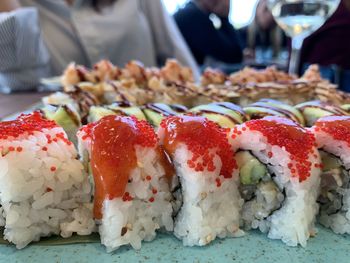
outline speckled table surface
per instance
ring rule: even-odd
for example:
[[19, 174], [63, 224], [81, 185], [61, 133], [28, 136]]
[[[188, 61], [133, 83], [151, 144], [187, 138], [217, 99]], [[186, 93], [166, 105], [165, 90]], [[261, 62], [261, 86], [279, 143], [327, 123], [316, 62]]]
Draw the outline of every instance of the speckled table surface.
[[91, 244], [84, 244], [53, 246], [32, 245], [22, 250], [16, 250], [14, 246], [6, 245], [0, 245], [0, 262], [24, 262], [28, 263], [33, 262], [70, 262], [74, 263], [95, 262], [101, 263], [106, 262], [120, 262], [131, 263], [138, 262], [142, 263], [157, 262], [213, 262], [217, 263], [232, 262], [254, 262], [259, 263], [282, 262], [296, 262], [300, 263], [323, 262], [350, 263], [350, 236], [335, 235], [330, 231], [319, 227], [319, 232], [316, 238], [312, 238], [309, 242], [307, 248], [285, 246], [283, 243], [277, 240], [268, 240], [265, 235], [255, 231], [247, 233], [244, 237], [231, 239], [217, 240], [207, 247], [183, 247], [180, 241], [171, 235], [161, 234], [153, 241], [144, 243], [140, 251], [135, 251], [128, 247], [124, 247], [111, 254], [106, 253], [104, 247], [97, 243]]

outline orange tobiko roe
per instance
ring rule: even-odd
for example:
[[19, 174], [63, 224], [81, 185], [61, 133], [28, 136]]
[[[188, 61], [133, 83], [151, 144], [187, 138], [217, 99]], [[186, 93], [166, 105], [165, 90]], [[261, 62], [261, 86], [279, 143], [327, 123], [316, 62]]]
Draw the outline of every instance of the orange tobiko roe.
[[[298, 177], [300, 182], [304, 181], [309, 177], [312, 164], [308, 159], [310, 153], [314, 153], [315, 139], [314, 135], [309, 131], [300, 126], [300, 125], [289, 119], [271, 116], [256, 120], [252, 120], [245, 123], [246, 127], [252, 131], [259, 131], [266, 137], [269, 144], [278, 146], [285, 149], [286, 151], [290, 153], [290, 159], [295, 163], [289, 163], [288, 165], [293, 177]], [[267, 153], [271, 157], [273, 156], [271, 152]], [[235, 136], [235, 131], [232, 135]]]
[[139, 145], [143, 147], [155, 147], [158, 140], [154, 131], [150, 125], [145, 121], [138, 121], [135, 117], [115, 116], [110, 115], [103, 118], [94, 124], [86, 126], [83, 129], [91, 139], [91, 166], [95, 184], [94, 207], [94, 216], [97, 220], [102, 218], [102, 204], [105, 199], [111, 200], [118, 197], [123, 197], [123, 201], [129, 201], [133, 198], [128, 195], [128, 198], [124, 198], [125, 191], [131, 171], [137, 167], [137, 159], [135, 146]]
[[0, 140], [3, 139], [5, 140], [11, 137], [16, 138], [26, 133], [31, 134], [36, 131], [41, 131], [44, 129], [49, 129], [57, 127], [56, 123], [53, 121], [45, 119], [39, 111], [35, 111], [34, 113], [30, 114], [21, 114], [16, 120], [0, 122]]
[[219, 127], [217, 124], [203, 117], [197, 116], [191, 116], [185, 115], [183, 116], [172, 116], [165, 119], [161, 122], [161, 126], [164, 130], [163, 146], [166, 152], [171, 156], [173, 156], [179, 144], [181, 143], [185, 144], [190, 152], [192, 152], [192, 158], [187, 161], [188, 166], [196, 171], [204, 171], [205, 167], [209, 171], [214, 171], [216, 168], [213, 160], [216, 153], [220, 157], [222, 164], [220, 175], [226, 178], [231, 178], [233, 170], [238, 168], [234, 157], [234, 153], [228, 142], [227, 135], [227, 130]]
[[320, 130], [331, 135], [333, 139], [343, 141], [345, 141], [350, 148], [350, 116], [326, 116], [328, 117], [323, 117], [318, 120], [315, 124], [315, 128], [314, 128], [316, 132], [320, 131]]

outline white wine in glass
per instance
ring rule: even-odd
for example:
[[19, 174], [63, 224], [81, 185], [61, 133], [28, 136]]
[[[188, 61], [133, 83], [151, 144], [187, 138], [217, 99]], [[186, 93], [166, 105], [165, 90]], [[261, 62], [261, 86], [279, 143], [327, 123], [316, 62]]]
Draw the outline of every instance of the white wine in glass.
[[335, 11], [339, 4], [340, 0], [269, 0], [269, 7], [275, 19], [278, 24], [292, 40], [292, 51], [289, 64], [289, 73], [295, 74], [298, 70], [298, 66], [300, 59], [300, 52], [302, 45], [304, 39], [321, 27], [324, 23]]

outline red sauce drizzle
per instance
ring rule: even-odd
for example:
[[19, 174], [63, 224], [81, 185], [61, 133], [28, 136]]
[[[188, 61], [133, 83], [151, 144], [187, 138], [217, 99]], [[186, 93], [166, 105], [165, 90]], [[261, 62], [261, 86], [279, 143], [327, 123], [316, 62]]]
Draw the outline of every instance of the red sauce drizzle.
[[330, 135], [336, 140], [345, 141], [348, 145], [350, 148], [350, 117], [348, 116], [328, 116], [326, 117], [320, 118], [315, 124], [315, 130], [316, 132], [320, 130]]
[[10, 136], [16, 138], [26, 133], [31, 134], [35, 131], [41, 131], [44, 129], [48, 129], [53, 128], [58, 126], [52, 121], [45, 119], [39, 111], [37, 111], [31, 114], [21, 114], [16, 120], [0, 122], [0, 140], [2, 139], [7, 140]]
[[145, 121], [138, 121], [135, 117], [115, 116], [106, 116], [97, 122], [82, 129], [88, 132], [87, 136], [91, 136], [91, 165], [95, 183], [94, 217], [98, 219], [102, 219], [102, 204], [105, 199], [111, 200], [118, 197], [123, 197], [123, 200], [129, 201], [133, 198], [128, 194], [124, 196], [130, 173], [137, 165], [137, 159], [135, 145], [139, 145], [143, 147], [155, 147], [158, 140], [154, 131], [150, 125]]
[[228, 142], [226, 130], [221, 128], [215, 123], [203, 117], [197, 116], [171, 116], [162, 121], [161, 126], [164, 130], [164, 139], [163, 146], [166, 152], [172, 157], [179, 143], [184, 143], [193, 154], [193, 158], [187, 161], [188, 166], [196, 171], [204, 171], [205, 167], [209, 171], [214, 171], [216, 168], [213, 162], [214, 154], [211, 149], [216, 148], [215, 152], [221, 159], [222, 165], [220, 174], [226, 178], [231, 178], [233, 170], [238, 168], [234, 157], [234, 153]]
[[[311, 163], [308, 159], [309, 154], [313, 152], [313, 148], [315, 144], [315, 136], [294, 122], [288, 119], [279, 117], [266, 117], [259, 120], [254, 120], [246, 122], [246, 126], [251, 130], [258, 131], [262, 133], [267, 139], [268, 143], [282, 147], [284, 147], [286, 151], [290, 153], [291, 159], [294, 163], [289, 163], [288, 167], [291, 171], [293, 177], [298, 177], [300, 182], [306, 180], [310, 175]], [[268, 154], [272, 157], [272, 152]]]

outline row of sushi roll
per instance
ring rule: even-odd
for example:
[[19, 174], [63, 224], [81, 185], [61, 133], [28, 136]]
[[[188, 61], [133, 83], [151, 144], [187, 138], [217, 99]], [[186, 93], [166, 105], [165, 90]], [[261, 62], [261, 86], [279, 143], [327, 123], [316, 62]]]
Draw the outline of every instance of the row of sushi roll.
[[[350, 233], [349, 155], [350, 139], [350, 116], [325, 116], [314, 120], [312, 127], [306, 128], [300, 124], [305, 115], [297, 113], [294, 107], [285, 105], [274, 111], [285, 114], [273, 116], [269, 113], [251, 121], [247, 111], [231, 103], [217, 103], [190, 110], [178, 105], [156, 104], [141, 108], [123, 102], [103, 107], [91, 107], [87, 119], [90, 123], [80, 127], [71, 118], [80, 118], [75, 105], [60, 105], [53, 109], [20, 116], [15, 120], [0, 123], [0, 177], [3, 182], [0, 186], [1, 222], [4, 227], [4, 238], [21, 248], [43, 236], [58, 234], [66, 238], [74, 233], [84, 236], [98, 230], [103, 244], [109, 252], [129, 243], [135, 249], [141, 248], [141, 242], [154, 239], [158, 230], [173, 232], [186, 246], [205, 245], [218, 238], [243, 236], [244, 230], [258, 229], [273, 239], [280, 239], [289, 246], [306, 245], [308, 239], [316, 234], [315, 223], [317, 214], [320, 223], [338, 233]], [[74, 123], [78, 131], [76, 137], [79, 155], [63, 129], [58, 124]], [[275, 101], [264, 101], [270, 110], [279, 104]], [[321, 111], [312, 101], [309, 110]], [[57, 117], [57, 122], [47, 120], [53, 116]]]
[[[201, 115], [219, 123], [221, 127], [231, 128], [235, 125], [250, 119], [258, 119], [267, 116], [277, 116], [289, 118], [303, 126], [307, 127], [311, 127], [318, 118], [331, 115], [350, 115], [350, 104], [344, 104], [339, 106], [336, 104], [317, 100], [304, 102], [293, 106], [278, 100], [270, 99], [262, 99], [246, 106], [242, 107], [230, 102], [214, 102], [197, 106], [190, 108], [180, 104], [150, 103], [140, 106], [136, 106], [126, 99], [114, 102], [108, 105], [101, 105], [86, 92], [81, 90], [76, 90], [74, 98], [58, 97], [54, 99], [43, 98], [44, 107], [42, 109], [48, 118], [56, 121], [63, 127], [68, 126], [67, 130], [68, 134], [73, 134], [72, 140], [75, 140], [75, 134], [78, 128], [83, 124], [95, 121], [104, 116], [112, 114], [117, 115], [134, 115], [139, 119], [146, 120], [150, 122], [153, 126], [158, 127], [163, 117], [186, 113], [191, 113], [195, 115]], [[68, 130], [72, 128], [72, 133]]]
[[247, 105], [262, 98], [269, 98], [282, 100], [290, 104], [296, 104], [313, 99], [318, 99], [324, 101], [330, 101], [337, 104], [343, 104], [350, 101], [349, 95], [337, 89], [335, 85], [322, 78], [317, 65], [313, 65], [299, 78], [272, 67], [262, 70], [247, 68], [233, 74], [227, 75], [217, 70], [208, 68], [203, 73], [199, 82], [196, 81], [190, 68], [182, 66], [175, 60], [168, 60], [163, 68], [146, 68], [140, 62], [132, 61], [126, 64], [124, 68], [120, 68], [103, 59], [90, 70], [77, 64], [69, 64], [62, 77], [63, 92], [53, 94], [50, 99], [54, 100], [66, 93], [70, 96], [77, 88], [90, 93], [102, 104], [111, 104], [112, 102], [126, 99], [136, 105], [151, 103], [181, 104], [191, 107], [216, 101], [229, 101], [241, 105]]

